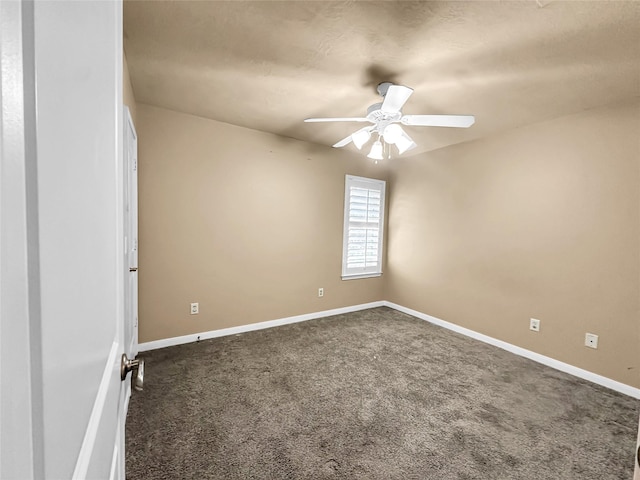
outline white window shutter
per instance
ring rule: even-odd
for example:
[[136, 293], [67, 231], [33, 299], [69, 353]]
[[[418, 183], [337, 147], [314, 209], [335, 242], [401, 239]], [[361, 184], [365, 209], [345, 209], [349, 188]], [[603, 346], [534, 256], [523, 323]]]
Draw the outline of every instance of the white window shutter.
[[345, 182], [345, 208], [342, 279], [357, 278], [380, 275], [382, 271], [382, 250], [385, 186], [385, 181], [347, 175]]

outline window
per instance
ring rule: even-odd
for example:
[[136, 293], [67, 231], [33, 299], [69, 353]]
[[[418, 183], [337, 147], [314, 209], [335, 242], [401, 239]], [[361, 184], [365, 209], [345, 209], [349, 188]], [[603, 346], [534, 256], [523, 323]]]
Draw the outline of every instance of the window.
[[384, 181], [347, 175], [345, 182], [345, 207], [342, 278], [347, 279], [371, 277], [382, 275], [382, 253], [385, 183]]

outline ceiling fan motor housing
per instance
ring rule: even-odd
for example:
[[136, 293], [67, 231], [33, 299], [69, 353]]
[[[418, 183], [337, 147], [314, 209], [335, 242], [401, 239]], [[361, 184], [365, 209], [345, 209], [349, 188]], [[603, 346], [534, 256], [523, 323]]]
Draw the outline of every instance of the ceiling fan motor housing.
[[399, 112], [392, 113], [386, 112], [381, 111], [382, 102], [371, 105], [367, 110], [366, 119], [375, 124], [375, 129], [378, 133], [382, 134], [385, 128], [390, 124], [399, 121], [403, 113]]

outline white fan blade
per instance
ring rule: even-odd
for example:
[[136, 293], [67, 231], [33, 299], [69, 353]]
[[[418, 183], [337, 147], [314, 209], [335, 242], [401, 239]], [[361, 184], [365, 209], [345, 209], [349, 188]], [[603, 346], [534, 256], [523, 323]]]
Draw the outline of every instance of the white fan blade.
[[341, 140], [333, 145], [334, 148], [338, 148], [343, 147], [347, 145], [352, 142], [352, 137], [350, 134], [349, 136]]
[[400, 120], [402, 124], [412, 126], [426, 126], [467, 128], [475, 123], [475, 117], [471, 115], [404, 115]]
[[305, 122], [361, 122], [368, 122], [369, 120], [363, 117], [348, 117], [344, 118], [308, 118], [303, 121]]
[[388, 89], [383, 101], [381, 108], [382, 111], [388, 113], [396, 113], [400, 111], [413, 92], [413, 89], [405, 86], [397, 85], [391, 85]]

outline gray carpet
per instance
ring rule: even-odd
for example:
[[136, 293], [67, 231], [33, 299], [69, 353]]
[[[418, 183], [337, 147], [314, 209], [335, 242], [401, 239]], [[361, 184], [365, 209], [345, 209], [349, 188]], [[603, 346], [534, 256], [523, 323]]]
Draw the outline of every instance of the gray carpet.
[[639, 404], [636, 400], [387, 308], [380, 308], [168, 348], [146, 353], [145, 392], [134, 392], [129, 409], [126, 434], [127, 479], [556, 479], [632, 479]]

